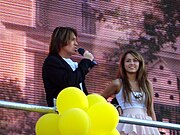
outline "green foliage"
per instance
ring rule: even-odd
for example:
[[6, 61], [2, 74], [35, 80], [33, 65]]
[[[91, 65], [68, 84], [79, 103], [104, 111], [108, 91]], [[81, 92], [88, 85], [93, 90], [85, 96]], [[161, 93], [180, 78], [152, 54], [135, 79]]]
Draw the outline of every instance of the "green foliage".
[[117, 55], [118, 55], [128, 49], [134, 49], [142, 53], [143, 57], [144, 57], [146, 62], [152, 62], [158, 58], [156, 54], [162, 50], [163, 48], [170, 47], [175, 51], [177, 49], [175, 45], [177, 37], [180, 36], [180, 1], [178, 0], [174, 0], [173, 2], [169, 0], [161, 0], [155, 3], [155, 7], [159, 9], [159, 11], [163, 13], [163, 15], [161, 18], [156, 16], [154, 13], [144, 13], [144, 32], [136, 39], [129, 39], [128, 44], [126, 42], [125, 44], [118, 41], [114, 43], [119, 46], [119, 49], [115, 48], [113, 53], [109, 54], [105, 54], [105, 57], [107, 57], [107, 59], [111, 61], [114, 60], [115, 62], [118, 61], [116, 54]]

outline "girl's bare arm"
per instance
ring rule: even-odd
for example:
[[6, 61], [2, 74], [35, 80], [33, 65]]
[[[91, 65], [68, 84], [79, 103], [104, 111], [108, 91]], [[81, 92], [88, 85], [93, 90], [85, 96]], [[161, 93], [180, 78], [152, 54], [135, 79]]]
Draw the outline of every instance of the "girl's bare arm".
[[106, 97], [106, 99], [115, 94], [119, 92], [121, 85], [121, 83], [119, 79], [116, 79], [112, 81], [105, 89], [101, 94], [105, 99]]

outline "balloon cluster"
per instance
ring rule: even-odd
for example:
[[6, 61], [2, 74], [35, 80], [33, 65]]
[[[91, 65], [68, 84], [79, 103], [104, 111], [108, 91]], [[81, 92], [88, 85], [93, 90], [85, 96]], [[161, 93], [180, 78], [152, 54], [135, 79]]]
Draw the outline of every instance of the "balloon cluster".
[[36, 124], [35, 131], [36, 129], [36, 135], [120, 135], [116, 128], [117, 125], [119, 121], [119, 116], [118, 112], [114, 106], [106, 101], [106, 99], [98, 94], [90, 94], [86, 96], [81, 90], [75, 87], [67, 87], [61, 91], [57, 97], [56, 104], [58, 113], [49, 113], [44, 115], [39, 118]]

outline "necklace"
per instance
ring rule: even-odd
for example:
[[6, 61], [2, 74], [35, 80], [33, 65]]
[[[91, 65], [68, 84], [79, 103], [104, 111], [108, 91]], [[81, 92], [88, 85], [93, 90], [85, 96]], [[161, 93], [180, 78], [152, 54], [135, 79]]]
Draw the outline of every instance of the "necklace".
[[139, 101], [141, 101], [143, 97], [143, 93], [142, 90], [140, 88], [141, 91], [134, 91], [131, 87], [132, 93], [136, 100], [137, 99]]
[[137, 83], [137, 80], [132, 80], [134, 81], [128, 81], [131, 83]]

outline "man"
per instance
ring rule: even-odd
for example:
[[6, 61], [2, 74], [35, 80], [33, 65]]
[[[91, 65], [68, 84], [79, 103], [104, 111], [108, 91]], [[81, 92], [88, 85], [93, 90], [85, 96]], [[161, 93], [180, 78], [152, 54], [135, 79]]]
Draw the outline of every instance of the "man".
[[90, 52], [86, 51], [84, 52], [83, 57], [84, 57], [79, 63], [71, 61], [71, 56], [77, 54], [78, 45], [77, 40], [77, 32], [75, 29], [68, 27], [58, 27], [56, 28], [55, 28], [52, 34], [51, 39], [49, 50], [49, 53], [43, 64], [42, 71], [42, 76], [45, 90], [46, 94], [46, 98], [48, 106], [50, 107], [54, 106], [53, 99], [56, 98], [60, 91], [67, 87], [74, 86], [72, 87], [77, 87], [84, 91], [84, 92], [87, 96], [88, 93], [84, 82], [85, 76], [94, 65], [93, 61], [94, 57]]

